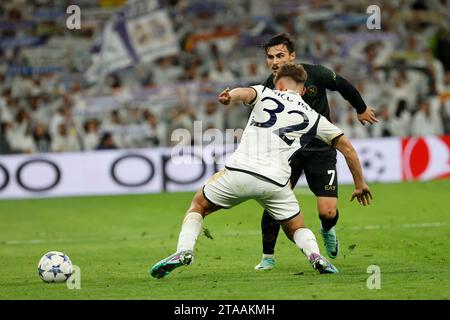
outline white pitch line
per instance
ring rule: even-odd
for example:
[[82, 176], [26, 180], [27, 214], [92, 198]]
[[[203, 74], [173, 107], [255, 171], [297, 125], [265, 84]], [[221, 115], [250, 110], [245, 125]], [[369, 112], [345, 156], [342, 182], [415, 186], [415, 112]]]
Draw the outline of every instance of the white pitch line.
[[84, 242], [82, 243], [89, 242], [102, 242], [107, 241], [112, 242], [127, 241], [131, 241], [141, 239], [151, 240], [155, 240], [158, 238], [155, 236], [149, 236], [125, 236], [117, 237], [106, 239], [95, 238], [73, 239], [66, 239], [68, 238], [62, 239], [63, 238], [57, 239], [42, 239], [20, 240], [0, 240], [0, 245], [20, 245], [33, 244], [54, 243], [69, 243]]
[[399, 224], [387, 225], [374, 225], [358, 226], [354, 226], [346, 228], [346, 229], [355, 230], [365, 230], [382, 229], [403, 228], [429, 228], [442, 227], [447, 225], [450, 223], [444, 222], [431, 222], [429, 223], [423, 223], [407, 224], [403, 224], [397, 225]]
[[[381, 229], [404, 228], [435, 228], [447, 226], [450, 224], [447, 222], [430, 222], [428, 223], [402, 224], [384, 225], [377, 225], [355, 226], [349, 227], [344, 229], [353, 230], [372, 230]], [[35, 239], [30, 240], [12, 240], [0, 241], [0, 245], [18, 245], [31, 244], [54, 243], [69, 243], [78, 242], [81, 240], [69, 239], [59, 239], [53, 240]], [[223, 233], [226, 236], [249, 235], [259, 235], [261, 230], [253, 230], [251, 231], [232, 231]], [[143, 239], [144, 238], [150, 240], [154, 237], [125, 237], [129, 240]], [[123, 241], [123, 238], [117, 238], [115, 239], [109, 239], [106, 241]], [[89, 239], [89, 241], [97, 241], [100, 239]]]
[[[343, 227], [343, 229], [354, 230], [372, 230], [381, 229], [404, 228], [429, 228], [444, 227], [450, 224], [447, 222], [431, 222], [429, 223], [404, 224], [382, 225], [371, 225], [361, 226]], [[249, 235], [260, 234], [259, 230], [255, 231], [237, 232], [236, 231], [226, 232], [225, 235], [230, 236], [234, 236], [243, 234], [244, 235]]]
[[32, 244], [40, 244], [48, 242], [73, 242], [71, 241], [59, 240], [51, 241], [40, 239], [33, 239], [29, 240], [12, 240], [0, 241], [0, 244], [9, 245], [13, 245]]

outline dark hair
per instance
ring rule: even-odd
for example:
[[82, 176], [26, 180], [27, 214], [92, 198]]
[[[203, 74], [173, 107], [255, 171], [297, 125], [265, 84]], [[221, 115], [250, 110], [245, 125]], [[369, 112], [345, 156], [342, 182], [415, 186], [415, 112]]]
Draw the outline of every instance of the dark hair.
[[291, 37], [286, 33], [281, 33], [283, 34], [278, 34], [269, 39], [264, 45], [264, 49], [267, 54], [268, 49], [274, 46], [282, 44], [285, 45], [289, 52], [290, 53], [296, 52], [295, 51], [295, 43]]
[[289, 63], [287, 63], [282, 66], [278, 72], [274, 80], [275, 84], [280, 78], [284, 77], [288, 77], [292, 79], [297, 83], [305, 83], [307, 78], [307, 73], [303, 66], [299, 64]]
[[108, 132], [103, 132], [103, 133], [100, 139], [100, 143], [104, 143], [107, 140], [113, 137], [112, 133]]

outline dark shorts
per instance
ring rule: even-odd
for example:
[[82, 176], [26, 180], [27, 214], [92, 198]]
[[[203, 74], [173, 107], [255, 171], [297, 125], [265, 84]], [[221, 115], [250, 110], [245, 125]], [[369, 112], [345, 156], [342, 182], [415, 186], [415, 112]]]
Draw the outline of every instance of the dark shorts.
[[324, 151], [313, 151], [297, 152], [291, 159], [290, 165], [292, 170], [290, 179], [292, 186], [296, 185], [303, 171], [310, 189], [315, 195], [317, 197], [321, 196], [326, 197], [338, 197], [338, 184], [336, 166], [336, 156], [337, 154], [335, 149]]

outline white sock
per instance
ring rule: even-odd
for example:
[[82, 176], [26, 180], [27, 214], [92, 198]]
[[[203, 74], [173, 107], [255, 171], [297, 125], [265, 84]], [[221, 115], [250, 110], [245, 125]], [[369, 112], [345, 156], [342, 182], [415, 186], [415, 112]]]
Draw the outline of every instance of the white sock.
[[183, 222], [181, 230], [179, 236], [177, 248], [177, 252], [189, 250], [193, 251], [197, 239], [201, 231], [203, 221], [203, 217], [201, 214], [194, 212], [189, 212], [186, 216]]
[[263, 259], [270, 259], [268, 258], [273, 259], [274, 259], [274, 254], [263, 254]]
[[301, 228], [296, 230], [293, 236], [293, 238], [298, 248], [300, 248], [303, 253], [309, 258], [309, 256], [313, 253], [320, 254], [319, 248], [315, 237], [313, 233], [310, 229], [305, 228]]

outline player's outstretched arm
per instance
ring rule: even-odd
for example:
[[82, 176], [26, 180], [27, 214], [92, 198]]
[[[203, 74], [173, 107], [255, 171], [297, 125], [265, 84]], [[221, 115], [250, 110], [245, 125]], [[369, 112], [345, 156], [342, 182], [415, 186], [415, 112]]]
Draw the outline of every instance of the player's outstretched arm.
[[351, 202], [355, 197], [361, 205], [365, 206], [367, 204], [368, 206], [373, 198], [371, 192], [368, 186], [365, 182], [363, 174], [361, 165], [357, 154], [349, 139], [343, 135], [339, 137], [335, 143], [335, 148], [343, 154], [345, 158], [354, 180], [355, 189], [351, 197]]
[[225, 105], [229, 105], [230, 103], [243, 102], [248, 104], [252, 102], [256, 97], [256, 93], [255, 89], [251, 88], [235, 88], [231, 90], [227, 88], [219, 94], [218, 98], [219, 102]]
[[375, 124], [379, 121], [376, 117], [375, 113], [375, 109], [366, 105], [359, 92], [349, 81], [340, 75], [325, 67], [320, 65], [316, 65], [313, 70], [319, 80], [327, 89], [332, 90], [336, 90], [340, 93], [342, 97], [348, 101], [357, 112], [357, 116], [360, 123], [364, 126], [366, 121], [371, 124]]
[[372, 107], [366, 106], [359, 92], [353, 85], [340, 75], [336, 75], [336, 87], [338, 91], [345, 99], [349, 101], [352, 106], [356, 109], [359, 122], [364, 126], [366, 121], [371, 124], [375, 124], [379, 121], [376, 117], [375, 113], [375, 109]]

